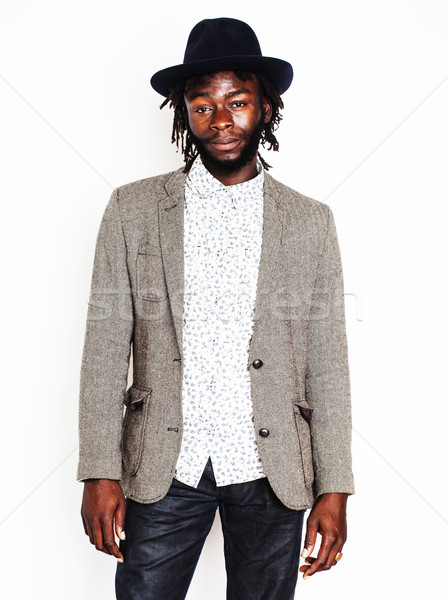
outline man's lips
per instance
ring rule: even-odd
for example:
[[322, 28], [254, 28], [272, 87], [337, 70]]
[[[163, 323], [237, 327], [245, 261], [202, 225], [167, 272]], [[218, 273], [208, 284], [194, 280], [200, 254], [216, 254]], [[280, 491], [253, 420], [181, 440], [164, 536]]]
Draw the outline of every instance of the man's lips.
[[232, 138], [218, 138], [212, 139], [209, 143], [213, 145], [216, 149], [224, 151], [229, 151], [235, 148], [239, 144], [240, 140], [239, 138]]

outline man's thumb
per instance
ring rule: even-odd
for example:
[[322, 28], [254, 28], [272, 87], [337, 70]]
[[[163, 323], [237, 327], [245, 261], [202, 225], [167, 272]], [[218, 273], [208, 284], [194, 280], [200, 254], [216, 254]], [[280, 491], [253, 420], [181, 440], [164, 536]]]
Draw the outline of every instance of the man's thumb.
[[117, 536], [122, 540], [126, 539], [124, 528], [125, 526], [125, 519], [126, 505], [124, 502], [120, 502], [118, 506], [116, 511], [115, 522], [115, 527]]
[[304, 547], [301, 553], [301, 558], [307, 558], [312, 552], [314, 548], [316, 542], [317, 534], [317, 526], [308, 520], [307, 525], [307, 529], [305, 537]]

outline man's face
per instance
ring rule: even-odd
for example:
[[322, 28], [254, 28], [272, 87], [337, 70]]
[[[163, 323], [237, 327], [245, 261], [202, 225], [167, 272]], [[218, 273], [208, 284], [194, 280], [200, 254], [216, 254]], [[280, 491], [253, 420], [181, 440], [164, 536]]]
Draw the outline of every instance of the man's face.
[[260, 97], [257, 80], [254, 75], [252, 80], [241, 81], [232, 71], [222, 71], [210, 76], [204, 77], [201, 81], [188, 85], [184, 96], [187, 109], [190, 130], [195, 144], [205, 164], [212, 172], [229, 173], [239, 171], [248, 165], [255, 162], [262, 130], [264, 126], [270, 119], [272, 110], [268, 99]]

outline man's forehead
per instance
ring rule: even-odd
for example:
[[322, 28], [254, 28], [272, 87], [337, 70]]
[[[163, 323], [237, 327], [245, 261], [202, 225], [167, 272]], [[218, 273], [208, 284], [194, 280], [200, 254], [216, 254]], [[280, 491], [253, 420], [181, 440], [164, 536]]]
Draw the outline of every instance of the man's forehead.
[[254, 73], [239, 71], [224, 70], [220, 71], [207, 72], [192, 76], [185, 81], [185, 90], [186, 92], [194, 88], [212, 86], [216, 85], [218, 83], [226, 82], [230, 84], [235, 84], [239, 86], [241, 82], [252, 81], [256, 82], [257, 78]]

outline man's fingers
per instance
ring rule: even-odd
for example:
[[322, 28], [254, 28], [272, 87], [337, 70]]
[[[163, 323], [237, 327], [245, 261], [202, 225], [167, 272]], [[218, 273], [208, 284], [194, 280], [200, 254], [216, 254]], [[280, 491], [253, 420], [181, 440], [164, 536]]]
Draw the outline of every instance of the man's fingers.
[[[316, 557], [311, 557], [310, 555], [305, 561], [306, 564], [301, 565], [299, 569], [300, 572], [304, 573], [316, 559]], [[332, 562], [332, 566], [336, 565], [337, 563], [336, 559]]]
[[314, 548], [316, 541], [318, 531], [318, 527], [317, 522], [310, 518], [308, 518], [307, 523], [307, 528], [305, 538], [304, 547], [301, 553], [301, 558], [307, 558], [312, 552]]
[[83, 518], [84, 527], [85, 531], [89, 538], [91, 544], [94, 544], [94, 538], [92, 529], [88, 521], [85, 521]]
[[299, 569], [299, 571], [303, 573], [304, 572], [309, 569], [310, 565], [316, 560], [315, 557], [308, 557], [305, 562], [307, 563], [302, 565], [301, 565]]
[[310, 576], [317, 571], [326, 570], [331, 567], [331, 563], [327, 562], [329, 558], [331, 552], [336, 542], [336, 536], [327, 535], [322, 537], [322, 540], [317, 557], [308, 568], [304, 572], [304, 579]]
[[120, 561], [118, 562], [123, 562], [123, 556], [119, 549], [118, 545], [116, 544], [115, 539], [113, 523], [113, 515], [107, 516], [102, 523], [103, 545], [106, 550]]
[[105, 547], [103, 539], [103, 534], [101, 522], [97, 521], [92, 525], [93, 539], [93, 543], [96, 549], [110, 555], [110, 551]]
[[337, 539], [337, 543], [333, 546], [327, 559], [327, 564], [333, 566], [337, 563], [336, 558], [337, 554], [342, 551], [342, 546], [339, 539], [338, 541]]
[[[315, 571], [328, 570], [331, 566], [331, 564], [334, 560], [334, 556], [338, 550], [336, 545], [338, 541], [335, 536], [328, 535], [323, 538], [324, 542], [321, 546], [317, 555], [316, 560], [312, 567], [315, 567]], [[330, 558], [333, 550], [335, 550], [332, 558]]]

